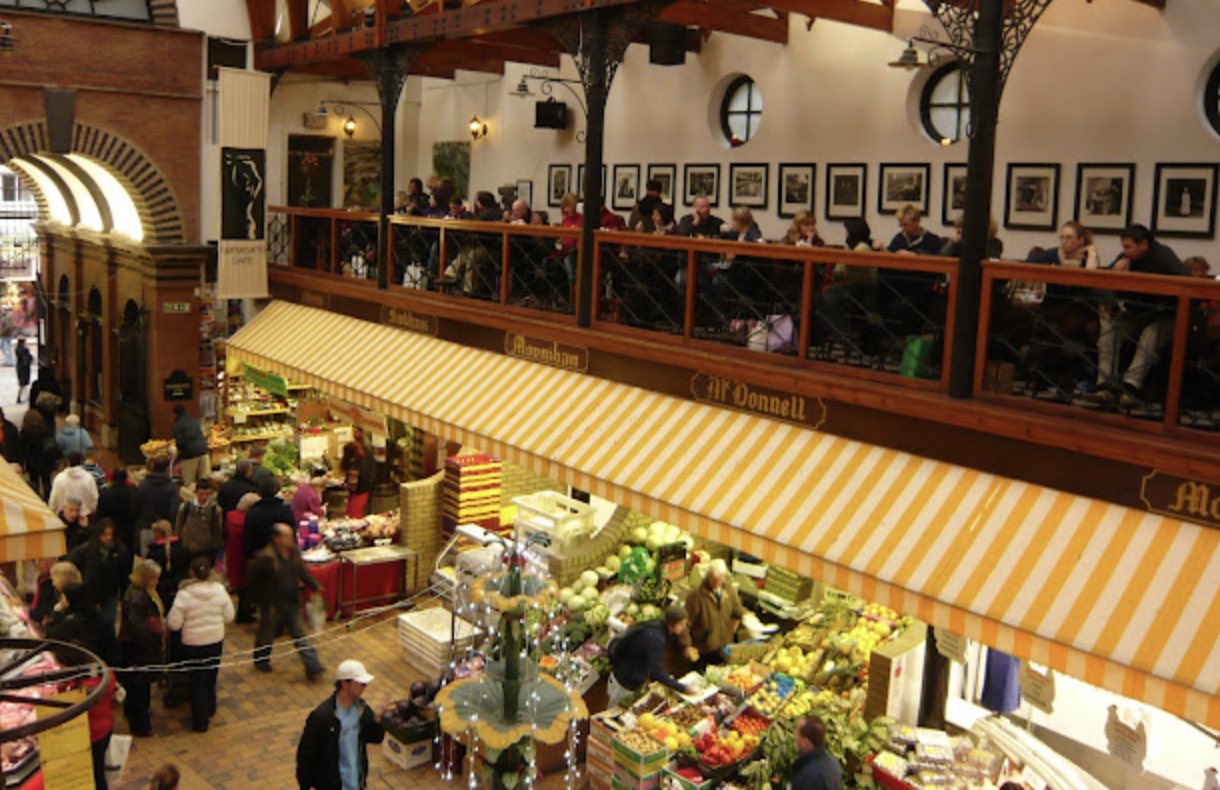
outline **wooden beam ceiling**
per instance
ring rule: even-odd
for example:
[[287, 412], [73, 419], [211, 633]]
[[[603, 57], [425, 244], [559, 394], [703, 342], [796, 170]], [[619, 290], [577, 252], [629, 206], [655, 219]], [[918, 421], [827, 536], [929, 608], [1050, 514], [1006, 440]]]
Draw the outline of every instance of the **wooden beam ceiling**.
[[750, 37], [786, 45], [788, 38], [788, 25], [786, 21], [767, 16], [726, 7], [722, 4], [695, 0], [681, 0], [665, 8], [657, 17], [658, 21], [687, 26], [696, 26], [709, 30]]
[[251, 39], [256, 42], [261, 42], [273, 39], [275, 34], [276, 6], [275, 0], [245, 0], [251, 29]]
[[893, 29], [894, 6], [862, 0], [761, 0], [766, 5], [775, 9], [803, 15], [813, 19], [820, 18], [888, 32]]

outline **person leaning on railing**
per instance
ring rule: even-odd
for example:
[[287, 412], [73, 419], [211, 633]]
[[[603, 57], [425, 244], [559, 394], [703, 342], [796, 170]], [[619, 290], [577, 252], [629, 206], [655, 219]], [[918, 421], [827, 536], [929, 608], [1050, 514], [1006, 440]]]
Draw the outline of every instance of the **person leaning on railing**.
[[[1020, 314], [1028, 318], [1028, 322], [1010, 321], [1007, 326], [996, 323], [991, 335], [1001, 338], [999, 343], [993, 343], [991, 358], [1010, 356], [1022, 368], [1018, 378], [1026, 384], [1027, 392], [1042, 400], [1066, 401], [1075, 382], [1085, 374], [1087, 360], [1082, 356], [1083, 349], [1095, 347], [1097, 335], [1096, 300], [1092, 289], [1031, 280], [1013, 281], [1009, 301], [1003, 301], [998, 294], [993, 294], [993, 305], [1002, 304], [1010, 308], [1010, 314]], [[1070, 268], [1099, 269], [1100, 263], [1091, 231], [1080, 223], [1072, 219], [1061, 226], [1056, 246], [1031, 250], [1025, 262]], [[1016, 351], [1025, 348], [1023, 355]]]
[[[1093, 405], [1111, 407], [1116, 404], [1129, 409], [1145, 407], [1145, 385], [1148, 375], [1160, 359], [1163, 348], [1170, 340], [1177, 300], [1172, 296], [1158, 296], [1127, 292], [1108, 292], [1100, 312], [1100, 331], [1097, 348], [1098, 361], [1096, 383], [1098, 389], [1087, 398]], [[1190, 271], [1171, 248], [1157, 241], [1147, 227], [1138, 224], [1127, 227], [1120, 235], [1121, 253], [1108, 268], [1117, 272], [1125, 271], [1176, 276], [1190, 276]], [[1136, 338], [1136, 348], [1132, 361], [1120, 375], [1119, 365], [1123, 339]]]

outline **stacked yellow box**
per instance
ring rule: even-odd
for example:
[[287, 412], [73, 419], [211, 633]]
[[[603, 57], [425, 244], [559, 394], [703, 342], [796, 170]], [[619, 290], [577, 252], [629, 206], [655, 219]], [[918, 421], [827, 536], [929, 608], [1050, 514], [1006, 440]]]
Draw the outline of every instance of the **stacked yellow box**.
[[452, 531], [458, 524], [475, 524], [491, 530], [499, 530], [503, 471], [501, 461], [493, 457], [479, 454], [448, 456], [445, 463], [445, 479], [443, 489], [443, 524], [446, 531]]

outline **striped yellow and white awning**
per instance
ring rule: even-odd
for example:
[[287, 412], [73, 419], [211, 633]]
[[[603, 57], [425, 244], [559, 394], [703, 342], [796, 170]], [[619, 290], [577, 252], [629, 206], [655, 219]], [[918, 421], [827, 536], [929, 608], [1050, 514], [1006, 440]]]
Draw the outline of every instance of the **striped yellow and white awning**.
[[1220, 531], [742, 413], [536, 364], [298, 305], [275, 302], [228, 342], [230, 358], [255, 364], [539, 472], [918, 617], [929, 623], [1212, 726], [1220, 726], [1220, 612]]
[[64, 524], [29, 486], [15, 467], [0, 460], [0, 561], [12, 561], [63, 556], [65, 551]]

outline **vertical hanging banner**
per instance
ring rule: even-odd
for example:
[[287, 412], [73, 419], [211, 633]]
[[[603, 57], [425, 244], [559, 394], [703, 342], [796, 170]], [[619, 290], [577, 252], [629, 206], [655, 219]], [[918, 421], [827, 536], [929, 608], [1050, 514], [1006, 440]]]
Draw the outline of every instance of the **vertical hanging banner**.
[[269, 119], [270, 77], [268, 73], [219, 68], [219, 143], [221, 147], [219, 249], [217, 295], [220, 299], [267, 297], [266, 184], [266, 150]]

